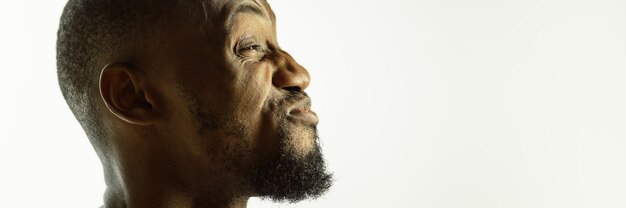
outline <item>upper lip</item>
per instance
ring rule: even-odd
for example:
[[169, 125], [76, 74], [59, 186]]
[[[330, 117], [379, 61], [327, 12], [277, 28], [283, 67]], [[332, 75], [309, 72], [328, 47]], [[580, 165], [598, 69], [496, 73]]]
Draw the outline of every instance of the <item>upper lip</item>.
[[309, 97], [305, 97], [295, 102], [294, 103], [288, 110], [289, 115], [290, 114], [295, 111], [298, 110], [309, 111], [311, 107], [311, 100]]

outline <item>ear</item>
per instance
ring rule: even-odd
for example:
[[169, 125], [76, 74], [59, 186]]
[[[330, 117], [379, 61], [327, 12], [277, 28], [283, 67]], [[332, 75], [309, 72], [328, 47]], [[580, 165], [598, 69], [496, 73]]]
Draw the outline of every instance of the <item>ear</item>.
[[156, 112], [144, 86], [141, 85], [144, 78], [139, 74], [137, 69], [128, 64], [117, 63], [113, 63], [104, 67], [101, 73], [99, 83], [99, 88], [100, 94], [106, 106], [110, 112], [120, 119], [129, 123], [140, 125], [150, 125], [156, 116]]

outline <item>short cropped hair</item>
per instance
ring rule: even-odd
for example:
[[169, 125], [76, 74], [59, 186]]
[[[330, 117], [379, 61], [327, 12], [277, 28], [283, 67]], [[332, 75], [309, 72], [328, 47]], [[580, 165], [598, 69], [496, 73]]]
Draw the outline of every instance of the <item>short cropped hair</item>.
[[68, 105], [90, 139], [93, 145], [95, 139], [104, 137], [106, 133], [96, 105], [99, 100], [98, 88], [99, 74], [102, 68], [111, 61], [132, 62], [134, 53], [141, 53], [141, 48], [149, 43], [144, 43], [152, 27], [163, 18], [167, 18], [171, 11], [184, 7], [188, 10], [193, 10], [191, 6], [199, 0], [190, 0], [186, 1], [178, 0], [69, 0], [61, 17], [57, 40], [57, 72], [59, 84], [63, 95]]

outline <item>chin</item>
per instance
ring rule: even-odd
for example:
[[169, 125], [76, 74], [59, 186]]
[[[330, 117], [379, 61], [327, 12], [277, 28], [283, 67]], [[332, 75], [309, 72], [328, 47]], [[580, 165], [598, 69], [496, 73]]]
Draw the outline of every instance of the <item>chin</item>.
[[251, 184], [254, 189], [255, 195], [281, 202], [289, 202], [293, 203], [306, 199], [313, 199], [319, 197], [329, 189], [332, 184], [332, 174], [327, 172], [317, 137], [317, 132], [315, 126], [306, 126], [284, 125], [284, 127], [295, 127], [280, 129], [280, 135], [281, 147], [279, 151], [271, 157], [258, 161], [254, 169], [250, 172]]
[[287, 134], [283, 136], [284, 141], [284, 150], [290, 153], [298, 159], [304, 158], [306, 156], [312, 153], [316, 146], [317, 135], [316, 126], [296, 126], [298, 127], [291, 128], [284, 133]]

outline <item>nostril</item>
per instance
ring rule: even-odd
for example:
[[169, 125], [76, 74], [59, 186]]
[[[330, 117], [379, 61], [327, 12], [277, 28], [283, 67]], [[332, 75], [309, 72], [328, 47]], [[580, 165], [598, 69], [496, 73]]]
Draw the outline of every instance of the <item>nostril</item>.
[[287, 91], [296, 92], [303, 92], [307, 87], [310, 81], [309, 73], [291, 57], [284, 52], [278, 54], [275, 64], [275, 69], [274, 73], [272, 77], [272, 84], [279, 89], [283, 89]]
[[301, 88], [297, 86], [292, 86], [290, 87], [286, 87], [282, 88], [288, 91], [293, 92], [295, 91], [296, 92], [301, 92]]

